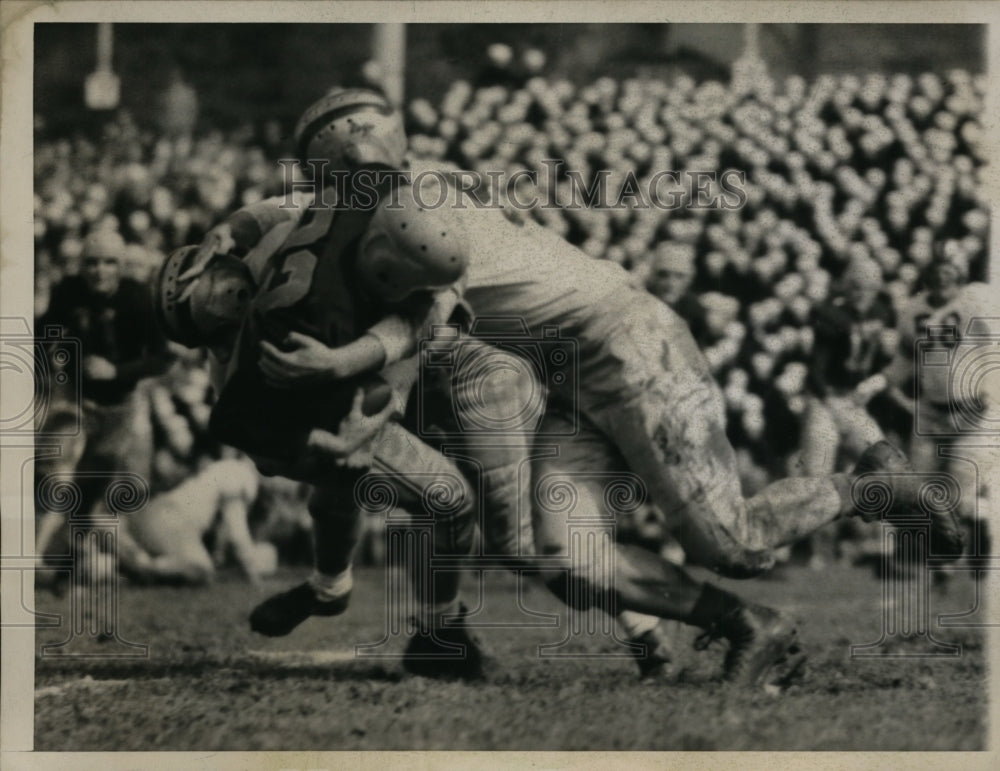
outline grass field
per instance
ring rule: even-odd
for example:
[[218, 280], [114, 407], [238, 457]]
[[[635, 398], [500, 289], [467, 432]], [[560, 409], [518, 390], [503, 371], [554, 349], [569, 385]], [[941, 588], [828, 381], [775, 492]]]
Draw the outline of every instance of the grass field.
[[[880, 638], [882, 591], [870, 572], [837, 566], [817, 573], [794, 567], [770, 579], [737, 584], [743, 594], [787, 609], [802, 619], [801, 636], [810, 660], [803, 679], [781, 695], [736, 692], [718, 680], [725, 647], [693, 651], [693, 630], [675, 626], [678, 673], [668, 682], [638, 683], [633, 662], [620, 658], [539, 658], [538, 645], [560, 641], [564, 628], [488, 628], [477, 632], [500, 663], [498, 676], [483, 685], [432, 681], [404, 674], [396, 660], [356, 660], [353, 645], [378, 642], [384, 635], [383, 571], [359, 570], [352, 607], [338, 619], [311, 619], [287, 638], [272, 640], [250, 633], [247, 612], [265, 596], [302, 579], [302, 572], [285, 571], [258, 589], [229, 578], [203, 589], [121, 587], [120, 637], [149, 645], [148, 658], [99, 660], [76, 658], [37, 659], [35, 682], [35, 750], [545, 749], [728, 750], [801, 749], [846, 750], [971, 750], [983, 748], [987, 702], [984, 634], [975, 628], [933, 629], [936, 638], [963, 646], [961, 657], [948, 659], [892, 658], [876, 660], [850, 659], [850, 645]], [[516, 619], [516, 582], [506, 574], [488, 573], [484, 622]], [[945, 589], [935, 588], [931, 600], [932, 617], [973, 607], [974, 585], [969, 575], [958, 572]], [[538, 588], [528, 588], [524, 601], [533, 610], [557, 614], [562, 607]], [[588, 637], [566, 647], [570, 653], [606, 653], [616, 649], [606, 638]], [[69, 599], [38, 592], [37, 610], [67, 614]], [[36, 644], [59, 642], [69, 634], [65, 628], [38, 630]], [[884, 649], [899, 654], [919, 650], [919, 641], [889, 641]], [[109, 644], [85, 638], [75, 652], [107, 650]], [[402, 651], [403, 638], [391, 638], [387, 648]]]

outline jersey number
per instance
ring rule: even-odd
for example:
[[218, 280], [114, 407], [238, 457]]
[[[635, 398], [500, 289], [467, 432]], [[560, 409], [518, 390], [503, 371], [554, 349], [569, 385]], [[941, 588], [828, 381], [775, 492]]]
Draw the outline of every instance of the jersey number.
[[[261, 312], [292, 306], [307, 295], [312, 283], [313, 276], [318, 260], [315, 254], [307, 249], [289, 250], [299, 246], [311, 245], [327, 234], [337, 210], [330, 208], [316, 210], [316, 215], [306, 224], [296, 229], [289, 237], [283, 246], [283, 252], [271, 266], [271, 275], [265, 283], [269, 288], [257, 296], [255, 303], [257, 310]], [[280, 263], [280, 274], [276, 269]]]

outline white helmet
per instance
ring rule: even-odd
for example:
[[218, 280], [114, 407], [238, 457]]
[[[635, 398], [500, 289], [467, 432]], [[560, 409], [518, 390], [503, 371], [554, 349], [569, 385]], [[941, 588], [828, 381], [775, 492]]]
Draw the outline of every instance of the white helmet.
[[294, 136], [298, 159], [304, 167], [310, 160], [327, 162], [326, 173], [371, 168], [399, 169], [403, 166], [407, 145], [401, 114], [383, 96], [371, 90], [334, 88], [307, 109], [297, 123]]

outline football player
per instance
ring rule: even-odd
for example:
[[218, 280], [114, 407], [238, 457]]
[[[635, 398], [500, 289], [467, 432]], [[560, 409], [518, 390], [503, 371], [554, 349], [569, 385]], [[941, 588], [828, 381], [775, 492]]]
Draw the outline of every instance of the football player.
[[[351, 557], [356, 537], [355, 487], [372, 466], [392, 479], [400, 505], [412, 510], [441, 495], [451, 504], [447, 511], [431, 511], [435, 516], [434, 553], [461, 556], [472, 549], [475, 530], [473, 498], [462, 475], [451, 462], [393, 424], [382, 427], [390, 413], [400, 409], [400, 402], [388, 395], [383, 406], [372, 408], [362, 386], [342, 405], [346, 392], [336, 384], [319, 383], [303, 397], [286, 389], [270, 389], [257, 367], [259, 339], [256, 346], [247, 343], [251, 321], [257, 321], [257, 330], [268, 328], [267, 312], [276, 307], [267, 283], [267, 267], [281, 266], [280, 259], [303, 252], [299, 229], [292, 228], [275, 242], [290, 248], [273, 252], [270, 261], [223, 256], [191, 273], [198, 247], [179, 249], [165, 261], [156, 286], [160, 321], [171, 340], [190, 346], [203, 346], [211, 350], [224, 414], [212, 417], [211, 425], [221, 436], [249, 451], [260, 471], [310, 483], [314, 488], [309, 501], [317, 547], [312, 579], [260, 605], [251, 616], [251, 627], [266, 635], [283, 635], [311, 615], [334, 616], [346, 610], [352, 588]], [[457, 613], [463, 619], [457, 572], [444, 573], [428, 581], [426, 561], [415, 560], [413, 580], [421, 603], [420, 632], [412, 637], [405, 663], [414, 672], [480, 677], [484, 661], [477, 644], [462, 622], [444, 627], [443, 618]], [[329, 300], [332, 315], [338, 313], [334, 289], [328, 293], [300, 275], [303, 284], [282, 296], [300, 300], [314, 293]], [[403, 383], [416, 377], [415, 363], [401, 362], [395, 374], [385, 370], [386, 379]], [[321, 299], [310, 306], [317, 327], [328, 329]], [[468, 654], [460, 661], [431, 656], [462, 645]], [[292, 314], [282, 314], [281, 321], [291, 325], [300, 323]], [[241, 419], [262, 425], [241, 427], [233, 423]], [[315, 219], [302, 224], [316, 236]], [[368, 334], [347, 344], [367, 345]], [[421, 475], [398, 473], [416, 465]], [[276, 334], [279, 344], [291, 333], [285, 330]], [[379, 438], [373, 449], [369, 445], [376, 432]]]
[[873, 396], [884, 389], [886, 381], [881, 372], [889, 362], [896, 348], [895, 317], [890, 301], [882, 292], [883, 280], [881, 268], [874, 260], [862, 256], [852, 261], [844, 273], [845, 291], [813, 312], [814, 341], [809, 369], [810, 398], [804, 415], [802, 439], [802, 462], [804, 476], [830, 475], [835, 469], [838, 452], [846, 449], [855, 460], [868, 447], [885, 438], [881, 429], [866, 407]]
[[205, 584], [213, 579], [216, 561], [206, 548], [203, 538], [211, 531], [215, 537], [215, 552], [219, 562], [230, 552], [246, 576], [253, 582], [273, 572], [276, 566], [276, 553], [270, 543], [254, 543], [248, 528], [247, 516], [258, 490], [258, 478], [250, 463], [234, 459], [209, 462], [193, 476], [173, 489], [155, 496], [143, 510], [124, 518], [118, 541], [120, 563], [124, 572], [141, 581], [159, 583]]
[[[234, 341], [232, 319], [247, 311], [241, 298], [255, 294], [257, 279], [294, 229], [269, 207], [256, 205], [239, 211], [211, 232], [199, 249], [204, 253], [243, 254], [242, 267], [230, 256], [219, 257], [207, 267], [191, 267], [199, 263], [199, 252], [191, 247], [172, 255], [159, 279], [164, 322], [172, 338], [193, 346], [208, 333], [216, 364], [229, 361]], [[268, 600], [255, 611], [251, 621], [256, 630], [269, 635], [285, 635], [310, 615], [326, 615], [334, 596], [346, 603], [344, 575], [349, 575], [350, 554], [357, 532], [357, 514], [343, 505], [347, 492], [337, 496], [315, 495], [310, 510], [315, 521], [317, 571], [309, 582]], [[487, 487], [483, 507], [494, 511], [492, 516], [481, 517], [490, 552], [515, 557], [528, 554], [531, 548], [530, 507], [521, 502], [528, 489], [526, 477], [517, 473], [531, 440], [523, 428], [490, 436], [488, 457], [477, 458], [478, 480]], [[458, 409], [492, 409], [492, 405], [510, 403], [516, 412], [531, 396], [532, 386], [518, 382], [524, 368], [504, 362], [511, 355], [493, 350], [479, 354], [479, 347], [464, 341], [474, 354], [465, 360], [468, 367], [492, 372], [486, 383], [463, 380], [449, 389]], [[413, 361], [393, 363], [407, 346], [393, 346], [393, 336], [412, 335], [411, 322], [389, 319], [376, 324], [347, 348], [337, 350], [348, 362], [372, 351], [382, 351], [386, 340], [393, 355], [380, 355], [379, 364], [391, 363], [389, 370], [412, 369]], [[666, 651], [654, 618], [635, 622], [626, 611], [620, 616], [631, 634], [660, 654], [638, 657], [641, 673], [650, 674], [666, 661]], [[395, 427], [376, 442], [374, 456], [376, 470], [399, 472], [405, 435]], [[429, 463], [422, 452], [412, 454], [404, 472], [426, 479], [451, 469], [440, 457]], [[400, 270], [385, 263], [384, 244], [362, 238], [358, 263], [373, 259], [398, 280]], [[316, 427], [305, 444], [315, 450], [344, 455], [344, 442]], [[280, 349], [265, 340], [260, 347], [271, 354], [260, 361], [267, 378], [284, 375]], [[281, 463], [257, 456], [258, 465], [267, 472], [302, 476], [301, 469], [286, 470]], [[313, 339], [294, 332], [288, 335], [295, 351], [328, 351], [323, 347], [310, 349]], [[411, 232], [421, 239], [419, 207], [410, 204]], [[322, 358], [332, 376], [310, 382], [312, 389], [334, 378], [340, 365]], [[274, 395], [281, 400], [297, 398], [285, 389]], [[358, 273], [374, 275], [375, 271], [361, 267]], [[457, 296], [450, 302], [439, 303], [441, 307], [453, 307]], [[416, 448], [424, 445], [413, 437], [411, 443]], [[186, 296], [181, 304], [170, 298]], [[502, 419], [503, 409], [491, 411]]]
[[[978, 487], [988, 486], [992, 464], [985, 464], [978, 470], [985, 477], [977, 481], [971, 464], [960, 460], [942, 461], [938, 455], [938, 437], [947, 436], [948, 445], [974, 444], [978, 426], [991, 420], [999, 402], [996, 390], [990, 391], [990, 378], [962, 378], [962, 373], [976, 375], [975, 360], [989, 361], [1000, 325], [1000, 303], [988, 284], [977, 282], [967, 283], [967, 263], [947, 254], [944, 246], [924, 271], [925, 290], [912, 297], [899, 313], [899, 350], [886, 373], [894, 400], [914, 415], [914, 427], [910, 441], [910, 454], [915, 466], [922, 471], [933, 471], [943, 466], [958, 479], [963, 493], [961, 505], [963, 515], [970, 518], [974, 515]], [[964, 428], [955, 423], [958, 416], [970, 419]], [[988, 387], [977, 392], [965, 386]]]

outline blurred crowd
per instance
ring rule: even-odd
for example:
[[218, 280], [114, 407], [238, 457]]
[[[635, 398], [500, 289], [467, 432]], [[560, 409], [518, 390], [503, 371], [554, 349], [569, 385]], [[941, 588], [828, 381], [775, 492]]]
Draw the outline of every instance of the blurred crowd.
[[[517, 192], [519, 200], [559, 201], [564, 207], [537, 206], [531, 214], [597, 258], [617, 261], [684, 315], [707, 354], [726, 395], [732, 439], [771, 474], [785, 474], [784, 461], [795, 449], [798, 432], [788, 430], [802, 413], [813, 334], [809, 322], [814, 308], [833, 296], [850, 261], [873, 258], [881, 268], [884, 292], [897, 310], [919, 288], [922, 273], [942, 244], [972, 280], [983, 279], [989, 208], [982, 180], [985, 156], [981, 116], [986, 78], [963, 71], [920, 75], [823, 76], [810, 84], [798, 76], [776, 83], [751, 62], [739, 63], [730, 84], [699, 82], [683, 75], [671, 80], [603, 78], [583, 87], [541, 76], [541, 53], [528, 50], [518, 62], [506, 45], [493, 47], [488, 78], [481, 84], [456, 82], [437, 106], [418, 99], [409, 105], [412, 153], [477, 171], [536, 172], [537, 183]], [[674, 191], [678, 205], [667, 211], [625, 197], [623, 207], [580, 207], [580, 186], [563, 173], [551, 192], [548, 159], [560, 159], [590, 186], [598, 170], [609, 169], [607, 200], [615, 203], [628, 179], [636, 179], [643, 190], [661, 170], [679, 171], [680, 180], [697, 172], [743, 171], [746, 202], [739, 210], [692, 206], [692, 190], [681, 182]], [[667, 200], [668, 189], [660, 184], [658, 198]]]
[[[455, 82], [437, 105], [420, 98], [408, 103], [406, 115], [413, 157], [480, 172], [537, 171], [537, 182], [523, 180], [518, 197], [560, 202], [561, 207], [536, 206], [529, 214], [597, 258], [616, 261], [687, 319], [725, 393], [732, 439], [739, 450], [749, 494], [772, 476], [787, 474], [807, 396], [813, 309], [834, 295], [849, 263], [868, 257], [880, 267], [885, 298], [896, 308], [919, 289], [923, 270], [942, 247], [973, 281], [985, 275], [989, 220], [983, 181], [985, 152], [981, 119], [986, 77], [960, 70], [920, 75], [822, 76], [810, 83], [797, 76], [778, 83], [747, 62], [736, 67], [731, 83], [697, 82], [683, 75], [668, 80], [603, 78], [584, 86], [545, 77], [542, 53], [492, 46], [480, 80]], [[122, 111], [102, 125], [101, 132], [52, 140], [37, 136], [35, 150], [36, 315], [45, 313], [51, 289], [61, 278], [79, 273], [85, 239], [96, 230], [118, 231], [127, 243], [123, 274], [145, 283], [170, 250], [196, 241], [227, 212], [281, 191], [282, 175], [276, 160], [286, 154], [289, 129], [275, 123], [228, 132], [170, 133], [146, 129]], [[145, 390], [154, 439], [156, 487], [170, 488], [205, 456], [220, 453], [205, 433], [212, 395], [201, 355], [177, 348], [173, 367]], [[674, 207], [667, 211], [626, 198], [622, 207], [577, 206], [580, 191], [564, 171], [578, 172], [587, 186], [599, 170], [608, 169], [608, 200], [615, 201], [629, 177], [646, 184], [657, 171], [695, 172], [741, 170], [745, 205], [737, 209], [690, 206], [692, 191], [679, 183]], [[562, 160], [564, 170], [552, 181], [547, 161]]]

